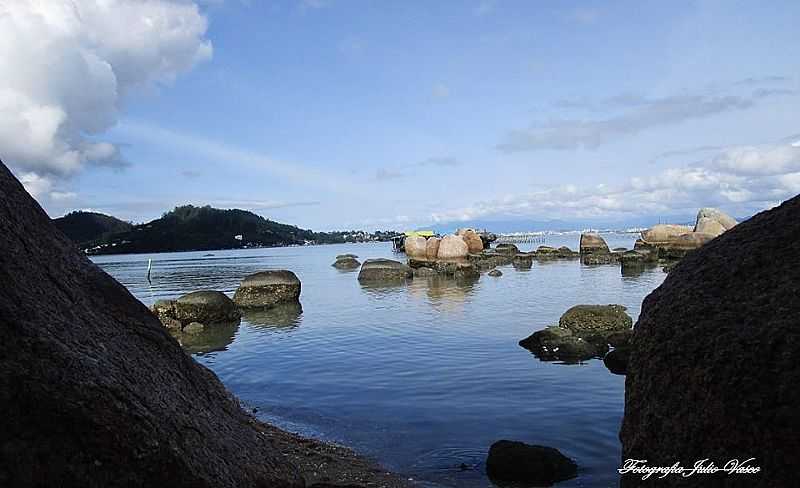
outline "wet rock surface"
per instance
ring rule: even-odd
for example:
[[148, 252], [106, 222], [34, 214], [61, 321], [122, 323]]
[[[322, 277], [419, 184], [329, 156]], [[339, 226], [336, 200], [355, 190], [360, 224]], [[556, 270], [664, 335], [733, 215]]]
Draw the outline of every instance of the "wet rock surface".
[[554, 483], [575, 477], [577, 473], [577, 466], [575, 462], [554, 448], [536, 445], [531, 445], [514, 441], [502, 440], [494, 443], [489, 451], [486, 463], [487, 474], [494, 480], [527, 483], [539, 486], [549, 486]]
[[175, 300], [158, 300], [153, 306], [153, 311], [168, 328], [183, 328], [192, 322], [197, 322], [211, 326], [218, 324], [238, 323], [241, 315], [233, 301], [222, 292], [210, 290], [205, 290], [188, 293]]
[[[624, 458], [647, 459], [650, 466], [668, 466], [680, 460], [685, 465], [700, 459], [712, 459], [718, 467], [731, 459], [757, 458], [750, 464], [762, 468], [758, 474], [732, 474], [717, 478], [706, 475], [700, 480], [671, 475], [658, 486], [748, 486], [765, 487], [797, 485], [796, 453], [800, 451], [800, 388], [800, 369], [796, 366], [800, 351], [800, 289], [800, 197], [796, 197], [773, 209], [759, 214], [739, 224], [687, 256], [670, 272], [663, 284], [645, 299], [631, 344], [626, 381], [625, 415], [620, 435]], [[623, 476], [623, 487], [652, 486], [637, 476]]]
[[292, 271], [284, 270], [266, 270], [246, 276], [236, 291], [233, 300], [238, 307], [245, 308], [269, 308], [281, 303], [298, 302], [301, 292], [301, 283], [297, 276]]
[[386, 282], [401, 281], [412, 277], [412, 271], [410, 267], [400, 262], [387, 259], [367, 259], [362, 265], [358, 277], [359, 282]]
[[616, 347], [628, 344], [632, 331], [632, 319], [626, 312], [626, 307], [619, 305], [578, 305], [571, 308], [562, 315], [558, 325], [545, 328], [520, 341], [519, 345], [531, 351], [535, 356], [544, 361], [556, 361], [573, 362], [602, 357], [609, 349], [609, 344]]
[[360, 268], [361, 264], [355, 257], [345, 256], [337, 257], [336, 261], [331, 265], [337, 269], [348, 270]]

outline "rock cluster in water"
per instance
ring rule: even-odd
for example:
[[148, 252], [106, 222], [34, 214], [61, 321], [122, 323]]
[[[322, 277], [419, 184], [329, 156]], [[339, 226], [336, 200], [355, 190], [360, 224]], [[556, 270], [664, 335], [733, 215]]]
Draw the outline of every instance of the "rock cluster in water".
[[596, 357], [602, 357], [609, 350], [609, 346], [621, 347], [626, 345], [632, 332], [632, 319], [626, 312], [626, 307], [619, 305], [577, 305], [566, 311], [560, 319], [558, 324], [536, 332], [519, 342], [521, 346], [531, 351], [539, 358], [546, 361], [558, 360], [567, 362], [580, 361]]
[[[662, 285], [645, 298], [630, 346], [625, 392], [625, 413], [621, 431], [622, 459], [646, 459], [649, 466], [670, 466], [678, 461], [689, 468], [696, 460], [709, 459], [719, 468], [733, 458], [759, 468], [758, 473], [707, 474], [688, 477], [670, 476], [658, 481], [658, 486], [730, 486], [779, 487], [797, 485], [797, 454], [800, 450], [800, 370], [797, 363], [800, 351], [800, 195], [771, 210], [763, 212], [729, 230], [690, 254], [675, 266]], [[652, 486], [637, 474], [623, 475], [622, 487]]]

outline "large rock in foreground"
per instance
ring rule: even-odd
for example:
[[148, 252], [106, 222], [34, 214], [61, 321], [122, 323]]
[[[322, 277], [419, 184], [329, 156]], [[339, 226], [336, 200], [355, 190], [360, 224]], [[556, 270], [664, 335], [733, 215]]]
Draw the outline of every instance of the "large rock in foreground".
[[[675, 266], [662, 285], [646, 298], [631, 342], [626, 381], [625, 415], [620, 436], [623, 448], [622, 459], [647, 459], [647, 466], [669, 466], [679, 461], [688, 468], [697, 460], [708, 459], [720, 467], [732, 459], [756, 459], [748, 465], [761, 467], [758, 474], [729, 474], [717, 479], [702, 474], [686, 478], [676, 475], [659, 480], [658, 486], [727, 486], [772, 487], [797, 485], [797, 454], [800, 450], [800, 369], [797, 364], [800, 353], [800, 197], [796, 197], [777, 207], [739, 224], [688, 256]], [[633, 474], [622, 477], [624, 487], [654, 485]]]
[[361, 282], [374, 282], [401, 281], [412, 277], [412, 271], [410, 267], [397, 261], [381, 258], [379, 259], [367, 259], [362, 265], [357, 279]]
[[0, 486], [145, 487], [149, 486], [202, 487], [302, 487], [304, 482], [258, 423], [246, 414], [213, 374], [186, 354], [155, 316], [122, 286], [74, 249], [74, 244], [53, 226], [49, 218], [0, 162], [0, 284], [0, 341], [5, 349], [0, 358], [0, 433]]
[[491, 447], [486, 462], [487, 475], [494, 480], [525, 483], [529, 483], [538, 486], [549, 486], [556, 482], [572, 478], [577, 475], [577, 467], [576, 463], [556, 449], [549, 447], [528, 444], [514, 441], [503, 440], [495, 442]]
[[251, 274], [244, 279], [235, 293], [233, 301], [241, 308], [269, 308], [281, 303], [298, 302], [301, 291], [301, 283], [297, 276], [292, 271], [284, 270], [268, 270]]

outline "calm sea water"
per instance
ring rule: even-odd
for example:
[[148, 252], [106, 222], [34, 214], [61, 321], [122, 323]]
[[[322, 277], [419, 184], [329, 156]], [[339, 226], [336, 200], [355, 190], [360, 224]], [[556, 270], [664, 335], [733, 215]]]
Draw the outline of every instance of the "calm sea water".
[[[390, 469], [434, 486], [493, 487], [484, 474], [484, 462], [489, 446], [498, 439], [511, 439], [556, 447], [579, 463], [579, 476], [558, 486], [617, 486], [620, 455], [618, 432], [623, 411], [624, 377], [610, 374], [599, 359], [576, 365], [541, 362], [516, 343], [534, 331], [557, 322], [563, 311], [576, 304], [624, 304], [635, 321], [643, 298], [666, 277], [658, 267], [635, 276], [622, 276], [618, 266], [583, 266], [577, 261], [535, 262], [531, 270], [519, 271], [508, 265], [499, 279], [484, 275], [471, 286], [440, 279], [416, 279], [406, 285], [391, 287], [362, 287], [357, 280], [357, 271], [344, 272], [331, 267], [336, 254], [351, 252], [365, 258], [394, 256], [389, 243], [243, 250], [106, 256], [93, 259], [145, 304], [200, 289], [214, 289], [232, 294], [245, 274], [266, 269], [292, 269], [302, 281], [302, 311], [296, 307], [246, 316], [238, 327], [188, 345], [197, 360], [208, 367], [261, 418], [292, 431], [344, 444], [376, 459]], [[578, 247], [578, 234], [548, 237], [546, 245]], [[634, 235], [610, 235], [609, 246], [633, 247]], [[152, 285], [146, 281], [147, 260], [153, 258]]]

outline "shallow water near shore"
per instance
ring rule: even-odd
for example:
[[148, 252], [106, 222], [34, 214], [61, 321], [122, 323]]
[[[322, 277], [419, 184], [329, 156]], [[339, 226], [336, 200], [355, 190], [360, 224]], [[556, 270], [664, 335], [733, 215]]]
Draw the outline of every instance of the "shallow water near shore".
[[[403, 260], [405, 256], [394, 254], [389, 243], [340, 245], [93, 257], [94, 261], [148, 305], [161, 298], [173, 298], [197, 289], [217, 289], [231, 295], [245, 275], [264, 269], [291, 269], [302, 281], [301, 307], [285, 307], [269, 312], [246, 314], [241, 324], [185, 345], [198, 361], [212, 369], [230, 390], [256, 411], [260, 418], [291, 431], [347, 445], [403, 475], [438, 486], [493, 487], [484, 474], [484, 460], [490, 444], [503, 438], [556, 447], [580, 465], [578, 477], [556, 486], [617, 486], [620, 457], [618, 434], [624, 404], [624, 377], [610, 374], [599, 359], [573, 365], [541, 362], [516, 343], [536, 330], [555, 323], [566, 309], [579, 303], [624, 304], [635, 321], [643, 298], [667, 276], [657, 267], [633, 276], [622, 276], [618, 265], [584, 266], [577, 260], [536, 262], [530, 271], [501, 266], [503, 277], [483, 276], [475, 283], [419, 278], [401, 286], [363, 287], [356, 281], [357, 271], [341, 271], [331, 267], [337, 254], [354, 253], [362, 260], [379, 256]], [[578, 247], [578, 234], [547, 237], [546, 245]], [[606, 237], [611, 247], [633, 247], [634, 234], [613, 234]], [[146, 280], [147, 259], [153, 259], [152, 284]]]

